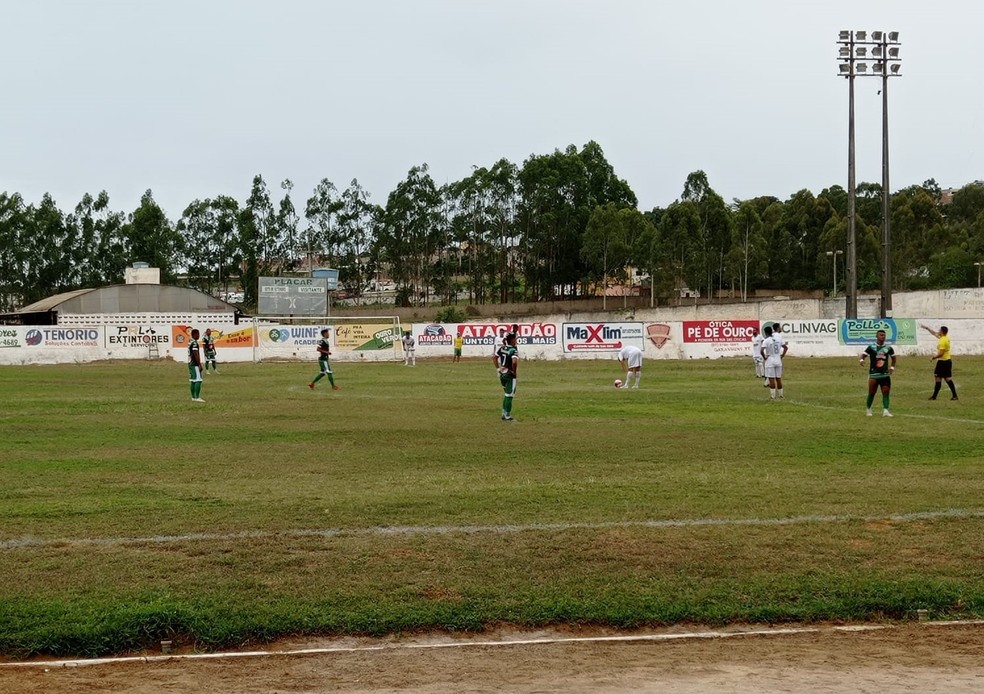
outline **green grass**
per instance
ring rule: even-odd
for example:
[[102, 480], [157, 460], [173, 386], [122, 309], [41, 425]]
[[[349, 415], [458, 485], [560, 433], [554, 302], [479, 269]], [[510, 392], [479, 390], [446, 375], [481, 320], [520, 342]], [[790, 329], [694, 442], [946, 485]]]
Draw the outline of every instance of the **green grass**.
[[786, 402], [770, 403], [748, 360], [646, 362], [641, 390], [615, 391], [615, 362], [524, 362], [513, 424], [499, 421], [501, 390], [488, 361], [334, 365], [341, 391], [306, 388], [316, 364], [228, 364], [205, 381], [203, 405], [190, 402], [184, 366], [166, 361], [0, 368], [0, 654], [92, 655], [125, 652], [168, 638], [204, 649], [255, 643], [290, 634], [376, 634], [420, 629], [477, 630], [502, 622], [533, 626], [565, 622], [630, 627], [693, 621], [705, 623], [901, 619], [927, 608], [936, 617], [984, 616], [984, 480], [980, 442], [984, 427], [984, 358], [957, 358], [961, 401], [926, 401], [933, 383], [928, 359], [901, 359], [893, 395], [894, 419], [864, 418], [865, 370], [850, 359], [787, 359]]

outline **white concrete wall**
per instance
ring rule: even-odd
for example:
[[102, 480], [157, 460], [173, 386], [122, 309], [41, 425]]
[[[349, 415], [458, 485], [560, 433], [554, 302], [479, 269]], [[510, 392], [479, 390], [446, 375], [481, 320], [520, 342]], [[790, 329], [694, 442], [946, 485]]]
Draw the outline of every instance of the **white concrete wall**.
[[[518, 323], [520, 348], [523, 359], [614, 359], [622, 343], [640, 345], [647, 359], [694, 359], [750, 356], [750, 330], [767, 322], [780, 322], [790, 346], [789, 357], [840, 357], [857, 355], [863, 346], [846, 343], [847, 327], [843, 317], [844, 299], [821, 300], [774, 300], [765, 302], [692, 306], [579, 314], [559, 314], [529, 317]], [[315, 361], [319, 326], [283, 326], [266, 322], [236, 325], [218, 316], [167, 316], [165, 321], [141, 315], [114, 322], [112, 316], [100, 316], [101, 322], [58, 326], [0, 326], [0, 364], [74, 363], [106, 359], [148, 359], [153, 344], [160, 357], [183, 362], [186, 358], [187, 335], [192, 326], [216, 333], [219, 362], [275, 360]], [[915, 325], [922, 322], [934, 328], [948, 324], [954, 355], [984, 354], [984, 292], [974, 289], [900, 294], [893, 297], [895, 322], [905, 334], [895, 345], [900, 356], [930, 355], [935, 352], [936, 338]], [[417, 358], [451, 358], [456, 333], [464, 337], [463, 357], [491, 358], [493, 338], [501, 328], [511, 328], [512, 323], [480, 321], [456, 324], [416, 323], [402, 328], [413, 332]], [[372, 361], [402, 359], [402, 349], [394, 331], [385, 319], [365, 318], [362, 325], [333, 325], [331, 336], [335, 361]], [[866, 297], [858, 304], [861, 315], [874, 315], [870, 309], [877, 306], [877, 297]]]

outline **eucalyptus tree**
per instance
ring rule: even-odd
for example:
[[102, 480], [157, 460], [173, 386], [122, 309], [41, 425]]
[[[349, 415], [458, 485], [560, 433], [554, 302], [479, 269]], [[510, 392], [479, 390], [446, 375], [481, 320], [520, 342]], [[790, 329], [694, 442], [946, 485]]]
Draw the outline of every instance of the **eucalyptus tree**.
[[305, 206], [305, 218], [308, 223], [303, 235], [302, 243], [306, 260], [306, 269], [310, 271], [314, 266], [316, 257], [319, 264], [326, 264], [330, 267], [337, 268], [344, 243], [344, 236], [338, 221], [338, 217], [342, 204], [336, 186], [326, 178], [318, 183]]
[[660, 219], [653, 256], [650, 261], [654, 268], [660, 268], [661, 273], [669, 279], [674, 290], [685, 287], [693, 289], [699, 288], [706, 275], [706, 255], [701, 243], [703, 225], [697, 203], [692, 200], [677, 200], [668, 206]]
[[277, 251], [277, 261], [282, 270], [287, 272], [294, 271], [297, 267], [303, 252], [302, 245], [298, 236], [299, 217], [291, 197], [291, 192], [294, 186], [290, 179], [285, 179], [280, 183], [284, 194], [279, 203], [278, 210], [276, 215], [277, 237], [276, 247]]
[[128, 218], [121, 232], [127, 239], [126, 246], [130, 253], [129, 262], [138, 261], [147, 262], [151, 267], [160, 268], [162, 283], [171, 284], [176, 280], [177, 268], [181, 250], [181, 238], [161, 207], [154, 200], [152, 191], [148, 189], [141, 198], [140, 204]]
[[784, 204], [778, 236], [777, 251], [785, 269], [782, 286], [799, 289], [809, 289], [824, 286], [825, 276], [822, 264], [818, 264], [817, 259], [821, 250], [820, 241], [825, 225], [836, 213], [829, 201], [824, 197], [817, 198], [809, 191], [804, 189], [797, 192]]
[[519, 203], [518, 194], [518, 166], [503, 158], [498, 161], [487, 171], [483, 169], [481, 179], [484, 189], [489, 223], [488, 239], [494, 249], [495, 259], [495, 283], [498, 287], [498, 303], [506, 303], [517, 299], [518, 282], [516, 276], [515, 252], [519, 244], [519, 236], [516, 223], [516, 216]]
[[526, 299], [534, 301], [554, 298], [559, 293], [563, 298], [575, 297], [579, 292], [579, 282], [585, 274], [580, 254], [581, 242], [591, 209], [587, 192], [587, 170], [575, 147], [571, 145], [563, 152], [556, 150], [550, 155], [535, 155], [526, 160], [518, 174], [519, 186], [522, 201], [519, 211], [519, 220], [522, 230], [523, 267], [526, 279]]
[[238, 226], [240, 230], [239, 239], [240, 245], [238, 250], [242, 259], [241, 282], [244, 292], [244, 303], [254, 307], [257, 303], [258, 277], [271, 275], [275, 271], [281, 270], [276, 263], [278, 243], [278, 229], [276, 217], [267, 186], [261, 175], [256, 175], [253, 180], [250, 194], [239, 214]]
[[660, 285], [660, 295], [668, 294], [672, 287], [672, 278], [663, 269], [659, 252], [659, 237], [658, 226], [665, 210], [657, 207], [650, 211], [640, 213], [643, 221], [638, 234], [634, 235], [632, 242], [630, 260], [638, 270], [649, 276], [650, 286], [650, 307], [654, 306], [656, 302], [657, 286]]
[[[654, 231], [652, 225], [640, 211], [633, 207], [619, 207], [616, 203], [610, 202], [603, 206], [596, 207], [591, 216], [584, 236], [581, 253], [589, 272], [588, 279], [603, 286], [603, 307], [607, 308], [607, 289], [610, 278], [623, 285], [628, 281], [628, 266], [633, 260], [635, 250], [643, 244], [652, 242]], [[623, 307], [627, 302], [627, 292], [623, 292]]]
[[426, 302], [429, 294], [430, 262], [438, 247], [441, 237], [441, 213], [440, 200], [436, 186], [429, 174], [427, 164], [412, 167], [405, 179], [390, 193], [384, 210], [381, 228], [380, 241], [385, 261], [390, 264], [392, 276], [398, 285], [398, 296], [401, 303], [412, 305]]
[[692, 288], [707, 287], [708, 297], [713, 297], [715, 278], [718, 278], [719, 288], [723, 272], [724, 258], [731, 240], [730, 225], [730, 216], [723, 198], [710, 187], [706, 174], [699, 170], [688, 175], [680, 201], [694, 203], [699, 219], [699, 224], [696, 230], [696, 247], [692, 262], [697, 266], [689, 270], [692, 277], [701, 277]]
[[638, 199], [627, 182], [616, 175], [614, 168], [608, 161], [600, 145], [592, 140], [585, 144], [578, 154], [585, 167], [588, 204], [592, 209], [601, 205], [613, 204], [618, 208], [638, 208]]
[[370, 195], [359, 183], [357, 179], [353, 179], [338, 201], [336, 216], [339, 237], [343, 244], [337, 265], [342, 279], [358, 301], [364, 292], [370, 285], [377, 270], [376, 255], [372, 252], [375, 242], [377, 227], [382, 216], [382, 211], [380, 207], [369, 202]]
[[73, 261], [75, 265], [73, 272], [74, 284], [79, 287], [96, 287], [122, 282], [129, 254], [129, 240], [122, 234], [126, 216], [121, 212], [113, 212], [109, 206], [109, 195], [102, 190], [95, 199], [87, 192], [76, 206], [74, 212], [66, 217], [66, 224], [73, 229], [78, 238]]
[[[945, 220], [938, 204], [938, 194], [932, 188], [928, 189], [922, 186], [911, 186], [893, 194], [891, 202], [891, 254], [893, 287], [900, 289], [923, 285], [928, 273], [929, 263], [940, 242], [946, 235], [944, 224]], [[973, 253], [977, 249], [967, 248]]]
[[610, 279], [624, 279], [624, 269], [629, 257], [630, 249], [626, 227], [620, 214], [619, 208], [612, 202], [595, 208], [590, 217], [583, 238], [580, 252], [587, 271], [587, 280], [593, 284], [601, 287], [603, 299], [603, 308], [607, 309], [607, 290]]
[[444, 188], [443, 193], [447, 212], [450, 240], [455, 252], [459, 276], [467, 274], [466, 284], [471, 302], [478, 304], [486, 303], [491, 284], [494, 262], [490, 262], [491, 248], [488, 238], [488, 231], [490, 227], [486, 185], [487, 168], [474, 167], [472, 174], [462, 180], [451, 183]]
[[23, 242], [30, 227], [29, 212], [20, 194], [16, 193], [9, 194], [0, 190], [0, 311], [10, 311], [22, 304], [26, 286], [26, 254]]
[[228, 289], [230, 275], [239, 274], [238, 266], [240, 254], [238, 234], [239, 206], [236, 200], [228, 196], [219, 196], [215, 199], [195, 200], [185, 209], [176, 229], [182, 236], [185, 262], [187, 267], [189, 285], [211, 294]]
[[764, 224], [754, 204], [749, 201], [736, 201], [736, 206], [731, 227], [731, 242], [726, 257], [726, 268], [733, 286], [737, 284], [740, 290], [741, 301], [747, 301], [750, 285], [750, 277], [762, 277], [767, 271], [768, 248], [764, 237]]
[[39, 205], [27, 207], [27, 225], [19, 241], [22, 251], [22, 270], [24, 282], [22, 294], [25, 303], [31, 303], [47, 296], [72, 289], [71, 278], [72, 249], [74, 245], [74, 235], [65, 224], [65, 218], [49, 194], [45, 192]]

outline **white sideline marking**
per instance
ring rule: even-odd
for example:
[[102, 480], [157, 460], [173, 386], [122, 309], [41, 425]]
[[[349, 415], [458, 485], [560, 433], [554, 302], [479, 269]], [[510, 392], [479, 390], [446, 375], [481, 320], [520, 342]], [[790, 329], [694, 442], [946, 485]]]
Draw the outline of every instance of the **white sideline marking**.
[[[543, 637], [524, 639], [489, 641], [445, 641], [437, 643], [414, 643], [356, 646], [336, 646], [279, 650], [156, 655], [152, 656], [126, 656], [83, 659], [51, 660], [5, 663], [0, 663], [0, 667], [39, 667], [48, 668], [59, 667], [70, 668], [94, 665], [136, 663], [156, 663], [177, 660], [206, 660], [323, 654], [376, 652], [381, 651], [546, 645], [578, 643], [625, 642], [657, 642], [679, 640], [716, 639], [762, 636], [777, 636], [821, 633], [825, 631], [838, 632], [864, 632], [899, 628], [900, 624], [880, 625], [873, 624], [824, 627], [795, 627], [725, 631], [707, 631], [661, 634], [639, 634], [616, 636], [578, 637]], [[921, 622], [924, 627], [966, 626], [984, 625], [984, 620]]]
[[278, 531], [245, 531], [229, 533], [200, 533], [139, 537], [121, 537], [42, 539], [27, 537], [0, 541], [0, 550], [61, 546], [109, 546], [254, 539], [317, 537], [328, 538], [354, 536], [409, 536], [463, 534], [499, 534], [541, 531], [587, 530], [637, 527], [654, 528], [750, 526], [783, 526], [816, 523], [875, 522], [883, 521], [904, 522], [952, 518], [984, 518], [984, 510], [949, 509], [911, 513], [860, 516], [848, 515], [814, 515], [782, 518], [712, 519], [677, 519], [583, 523], [554, 523], [519, 525], [475, 526], [386, 526], [344, 529], [301, 529]]

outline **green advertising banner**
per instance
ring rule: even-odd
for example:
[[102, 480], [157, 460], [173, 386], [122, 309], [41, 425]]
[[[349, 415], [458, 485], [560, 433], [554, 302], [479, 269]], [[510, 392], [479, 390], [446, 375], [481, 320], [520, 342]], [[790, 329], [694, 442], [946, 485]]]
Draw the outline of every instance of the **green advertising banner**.
[[874, 342], [876, 333], [880, 330], [886, 331], [886, 343], [900, 345], [917, 345], [917, 323], [915, 319], [872, 318], [874, 319], [845, 319], [840, 321], [839, 342], [846, 345], [868, 344]]

